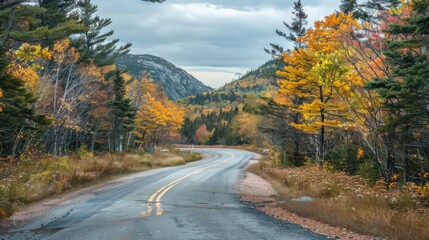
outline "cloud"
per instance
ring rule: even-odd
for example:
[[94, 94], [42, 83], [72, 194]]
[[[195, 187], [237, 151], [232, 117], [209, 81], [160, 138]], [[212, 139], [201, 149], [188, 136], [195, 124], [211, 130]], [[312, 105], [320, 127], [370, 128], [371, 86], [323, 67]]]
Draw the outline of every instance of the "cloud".
[[[98, 14], [102, 17], [110, 17], [113, 21], [111, 27], [115, 32], [115, 37], [120, 38], [122, 43], [129, 42], [133, 43], [132, 53], [141, 54], [151, 54], [162, 57], [182, 67], [203, 66], [218, 68], [231, 68], [252, 69], [262, 64], [270, 58], [262, 49], [273, 42], [290, 48], [291, 44], [275, 35], [275, 28], [284, 29], [282, 21], [291, 22], [293, 1], [275, 0], [262, 1], [258, 0], [208, 0], [204, 1], [192, 0], [168, 0], [162, 4], [156, 4], [134, 0], [92, 0], [99, 8]], [[330, 0], [302, 0], [304, 7], [309, 16], [310, 23], [334, 11], [339, 2]]]

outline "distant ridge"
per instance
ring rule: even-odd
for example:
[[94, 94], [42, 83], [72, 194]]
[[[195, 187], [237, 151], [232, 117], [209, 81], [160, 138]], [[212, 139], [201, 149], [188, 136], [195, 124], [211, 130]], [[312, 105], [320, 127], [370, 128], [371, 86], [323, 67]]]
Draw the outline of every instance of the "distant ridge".
[[277, 87], [277, 81], [276, 72], [278, 68], [275, 60], [270, 60], [265, 63], [256, 69], [250, 71], [238, 79], [231, 82], [223, 86], [216, 90], [217, 92], [228, 91], [233, 91], [243, 93], [262, 93], [270, 89]]
[[146, 54], [140, 55], [128, 54], [117, 59], [117, 65], [121, 68], [128, 68], [130, 74], [138, 78], [142, 77], [142, 72], [145, 71], [149, 72], [155, 83], [159, 84], [171, 100], [177, 100], [184, 97], [191, 96], [214, 90], [211, 87], [207, 86], [187, 72], [164, 59], [156, 56]]

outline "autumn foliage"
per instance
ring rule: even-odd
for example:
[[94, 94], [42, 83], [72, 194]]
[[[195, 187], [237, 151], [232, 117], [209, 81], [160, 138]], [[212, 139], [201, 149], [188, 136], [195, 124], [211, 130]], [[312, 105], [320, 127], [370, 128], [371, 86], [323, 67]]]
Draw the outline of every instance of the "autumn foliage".
[[[427, 18], [427, 1], [404, 1], [398, 2], [380, 1], [379, 6], [373, 0], [359, 6], [345, 0], [340, 8], [348, 11], [335, 13], [325, 16], [295, 41], [303, 46], [284, 52], [281, 59], [284, 65], [277, 73], [279, 90], [272, 98], [268, 98], [263, 112], [270, 114], [272, 128], [284, 131], [281, 157], [283, 161], [294, 162], [290, 149], [297, 153], [305, 154], [308, 159], [314, 159], [322, 169], [326, 162], [334, 164], [337, 169], [353, 174], [366, 172], [361, 168], [376, 169], [384, 179], [386, 189], [395, 188], [409, 182], [414, 182], [424, 188], [428, 178], [421, 178], [429, 171], [427, 167], [429, 143], [427, 139], [428, 134], [427, 95], [427, 68], [422, 66], [428, 63], [427, 40], [427, 27], [422, 20]], [[364, 8], [375, 15], [362, 12]], [[276, 111], [267, 111], [267, 107], [270, 107]], [[283, 125], [275, 122], [280, 121]]]

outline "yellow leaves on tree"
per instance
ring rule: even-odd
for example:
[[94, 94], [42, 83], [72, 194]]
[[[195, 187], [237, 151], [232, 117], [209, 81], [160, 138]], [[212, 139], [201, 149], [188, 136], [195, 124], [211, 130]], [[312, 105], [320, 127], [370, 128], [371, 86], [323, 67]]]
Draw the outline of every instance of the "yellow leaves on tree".
[[177, 136], [184, 120], [184, 111], [172, 102], [166, 99], [157, 100], [156, 98], [149, 93], [146, 93], [143, 98], [143, 103], [139, 108], [137, 112], [136, 127], [135, 131], [133, 133], [136, 139], [136, 143], [141, 146], [150, 146], [158, 143], [159, 141], [169, 137], [173, 137]]
[[139, 106], [143, 104], [144, 98], [147, 93], [156, 98], [159, 99], [163, 98], [163, 96], [159, 90], [157, 86], [150, 77], [149, 74], [144, 72], [143, 76], [140, 80], [136, 80], [134, 79], [127, 85], [127, 89], [128, 97], [133, 100], [133, 104], [136, 106]]
[[336, 13], [325, 17], [324, 21], [317, 21], [314, 28], [309, 30], [301, 39], [308, 48], [301, 48], [283, 55], [283, 61], [288, 64], [283, 70], [277, 73], [280, 77], [279, 84], [279, 92], [286, 95], [297, 95], [302, 101], [291, 106], [292, 109], [301, 113], [306, 122], [293, 124], [293, 126], [305, 132], [318, 135], [318, 157], [322, 163], [325, 153], [326, 132], [331, 131], [344, 125], [340, 124], [349, 118], [347, 109], [339, 97], [337, 93], [349, 91], [346, 81], [347, 82], [354, 77], [349, 68], [343, 64], [343, 53], [341, 49], [341, 39], [350, 34], [351, 27], [356, 29], [360, 28], [358, 24], [351, 14], [347, 15], [343, 13]]
[[31, 45], [27, 43], [23, 43], [19, 49], [15, 51], [14, 58], [15, 61], [9, 66], [9, 73], [13, 76], [17, 78], [22, 79], [30, 89], [34, 89], [36, 87], [39, 77], [37, 73], [38, 70], [43, 70], [43, 66], [40, 63], [44, 61], [51, 58], [51, 54], [48, 48], [43, 48], [39, 45]]
[[57, 41], [54, 45], [52, 50], [52, 54], [53, 58], [58, 64], [67, 63], [72, 63], [76, 62], [80, 59], [80, 55], [75, 48], [71, 47], [70, 42], [70, 40], [66, 39], [65, 40]]
[[256, 126], [259, 124], [261, 117], [257, 115], [245, 112], [240, 112], [235, 118], [232, 123], [232, 129], [234, 129], [236, 135], [238, 136], [242, 136], [244, 141], [245, 142], [249, 142], [253, 144], [255, 144], [261, 142], [262, 135], [261, 133]]

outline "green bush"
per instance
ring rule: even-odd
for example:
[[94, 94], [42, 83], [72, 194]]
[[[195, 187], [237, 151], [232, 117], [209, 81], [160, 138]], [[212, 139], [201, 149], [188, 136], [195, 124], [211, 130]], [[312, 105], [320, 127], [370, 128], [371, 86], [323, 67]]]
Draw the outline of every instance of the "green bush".
[[361, 176], [367, 180], [372, 184], [374, 184], [379, 180], [381, 176], [380, 175], [379, 169], [375, 161], [376, 160], [366, 159], [358, 166], [357, 174]]
[[335, 170], [342, 171], [343, 171], [351, 175], [355, 175], [357, 171], [359, 166], [359, 162], [357, 159], [358, 146], [350, 144], [338, 144], [331, 152], [327, 154], [326, 159], [332, 164], [333, 164]]

